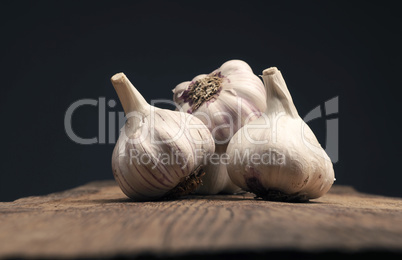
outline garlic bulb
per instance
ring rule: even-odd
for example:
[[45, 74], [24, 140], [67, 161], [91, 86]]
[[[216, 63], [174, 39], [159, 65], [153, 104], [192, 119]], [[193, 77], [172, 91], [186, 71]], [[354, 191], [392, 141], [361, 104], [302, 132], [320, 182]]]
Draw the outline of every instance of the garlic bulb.
[[230, 177], [233, 182], [245, 190], [253, 192], [259, 197], [269, 200], [294, 201], [304, 201], [322, 196], [329, 190], [334, 181], [334, 170], [330, 159], [309, 127], [299, 116], [281, 73], [276, 67], [263, 70], [263, 79], [267, 93], [267, 109], [265, 115], [245, 126], [234, 135], [227, 149], [229, 160], [227, 168]]
[[208, 74], [197, 75], [193, 80], [181, 83], [172, 90], [174, 94], [173, 98], [176, 104], [188, 113], [193, 114], [204, 122], [204, 123], [210, 130], [217, 144], [227, 144], [235, 132], [245, 124], [259, 117], [266, 107], [266, 95], [263, 84], [259, 78], [255, 75], [250, 67], [246, 62], [239, 60], [232, 60], [226, 62], [219, 68]]
[[[191, 81], [181, 83], [173, 89], [175, 103], [185, 111], [192, 114], [202, 120], [210, 130], [214, 138], [216, 145], [216, 153], [220, 156], [224, 153], [228, 142], [234, 134], [246, 123], [257, 119], [266, 108], [266, 95], [262, 81], [255, 75], [250, 67], [246, 62], [239, 60], [232, 60], [226, 62], [219, 68], [208, 74], [198, 75]], [[220, 163], [215, 163], [209, 162], [204, 169], [206, 174], [203, 178], [203, 185], [198, 188], [196, 193], [203, 194], [215, 194], [220, 192], [233, 193], [240, 191], [240, 188], [233, 184], [227, 174], [225, 166]]]
[[205, 161], [205, 157], [214, 151], [214, 142], [211, 134], [206, 126], [197, 118], [187, 113], [156, 108], [148, 104], [123, 73], [118, 73], [111, 78], [112, 83], [118, 95], [124, 109], [127, 119], [126, 123], [122, 130], [113, 152], [112, 159], [112, 167], [115, 178], [123, 192], [129, 197], [138, 200], [153, 200], [163, 198], [170, 198], [186, 194], [194, 190], [200, 182], [200, 167]]

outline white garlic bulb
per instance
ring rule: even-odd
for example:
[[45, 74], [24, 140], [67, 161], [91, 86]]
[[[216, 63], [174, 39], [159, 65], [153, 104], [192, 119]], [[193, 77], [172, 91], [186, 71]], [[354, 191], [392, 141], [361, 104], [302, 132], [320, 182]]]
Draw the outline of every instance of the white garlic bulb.
[[173, 90], [175, 103], [186, 112], [194, 115], [203, 121], [205, 125], [209, 128], [217, 144], [227, 144], [235, 132], [245, 124], [259, 117], [266, 107], [266, 95], [262, 81], [255, 75], [250, 67], [246, 62], [239, 60], [231, 60], [226, 62], [219, 68], [208, 74], [204, 74], [194, 77], [192, 81], [189, 81], [178, 84]]
[[[266, 107], [266, 95], [262, 81], [255, 75], [250, 67], [246, 62], [239, 60], [231, 60], [226, 62], [219, 68], [208, 74], [198, 75], [191, 81], [181, 83], [173, 89], [175, 103], [186, 112], [190, 113], [202, 120], [210, 130], [214, 138], [216, 145], [216, 153], [220, 156], [224, 153], [228, 143], [232, 136], [245, 124], [258, 118]], [[220, 163], [215, 163], [209, 162], [204, 169], [206, 174], [203, 178], [203, 185], [198, 188], [196, 192], [200, 194], [215, 194], [220, 192], [233, 193], [240, 191], [240, 188], [233, 184], [227, 174], [226, 167]]]
[[120, 99], [127, 118], [126, 123], [122, 130], [112, 155], [112, 167], [115, 178], [123, 192], [129, 197], [138, 200], [152, 200], [164, 198], [171, 198], [186, 194], [194, 190], [200, 182], [200, 166], [206, 161], [205, 157], [214, 152], [214, 142], [211, 134], [206, 126], [197, 118], [187, 113], [156, 108], [148, 104], [123, 73], [118, 73], [111, 78], [112, 83]]
[[263, 79], [267, 93], [267, 109], [265, 115], [245, 126], [238, 131], [231, 140], [227, 150], [229, 161], [227, 168], [230, 177], [233, 182], [245, 190], [253, 192], [259, 197], [269, 200], [294, 201], [304, 201], [322, 196], [329, 190], [334, 181], [334, 172], [331, 160], [319, 143], [314, 134], [305, 122], [300, 118], [281, 73], [276, 67], [263, 70]]

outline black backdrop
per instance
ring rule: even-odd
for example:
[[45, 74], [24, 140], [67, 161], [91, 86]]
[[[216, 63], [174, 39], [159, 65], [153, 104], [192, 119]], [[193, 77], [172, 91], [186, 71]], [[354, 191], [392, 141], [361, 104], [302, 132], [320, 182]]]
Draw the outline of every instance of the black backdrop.
[[[1, 97], [0, 108], [1, 128], [0, 201], [9, 201], [23, 196], [44, 194], [70, 188], [93, 180], [112, 179], [110, 160], [114, 143], [104, 144], [79, 145], [67, 136], [64, 126], [65, 113], [71, 104], [84, 98], [99, 101], [118, 100], [109, 79], [114, 73], [124, 71], [147, 100], [172, 97], [171, 89], [179, 83], [202, 73], [208, 73], [229, 59], [241, 59], [250, 64], [256, 74], [271, 66], [277, 66], [282, 72], [301, 116], [334, 97], [339, 97], [339, 112], [331, 117], [339, 120], [339, 159], [334, 166], [338, 184], [351, 185], [364, 192], [402, 197], [400, 164], [399, 109], [401, 46], [400, 34], [401, 19], [396, 6], [384, 1], [367, 2], [337, 1], [137, 1], [122, 2], [78, 1], [3, 1], [0, 8], [1, 48]], [[72, 125], [77, 135], [88, 138], [98, 136], [98, 106], [82, 106], [73, 114]], [[326, 117], [308, 123], [324, 146], [326, 135]], [[115, 107], [106, 106], [106, 114], [123, 111], [118, 102]]]

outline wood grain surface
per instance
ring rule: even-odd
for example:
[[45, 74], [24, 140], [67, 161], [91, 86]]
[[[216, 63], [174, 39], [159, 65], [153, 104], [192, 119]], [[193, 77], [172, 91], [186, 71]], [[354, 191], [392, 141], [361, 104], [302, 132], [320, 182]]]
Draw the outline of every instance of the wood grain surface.
[[240, 195], [188, 196], [178, 200], [155, 202], [133, 202], [122, 193], [113, 180], [92, 183], [70, 190], [45, 196], [23, 198], [12, 202], [0, 203], [0, 258], [87, 258], [142, 257], [146, 256], [159, 258], [217, 256], [260, 256], [265, 260], [270, 254], [276, 258], [291, 253], [320, 255], [330, 252], [339, 254], [372, 253], [385, 253], [398, 257], [402, 256], [402, 199], [377, 196], [359, 193], [349, 187], [334, 186], [326, 196], [306, 203], [286, 203], [257, 200], [249, 193]]

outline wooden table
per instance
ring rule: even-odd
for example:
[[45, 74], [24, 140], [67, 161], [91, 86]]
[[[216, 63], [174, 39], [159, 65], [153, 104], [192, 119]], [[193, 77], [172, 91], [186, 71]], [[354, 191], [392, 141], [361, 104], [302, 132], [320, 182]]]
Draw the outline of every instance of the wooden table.
[[122, 193], [114, 181], [103, 181], [92, 183], [70, 190], [45, 196], [23, 198], [12, 202], [0, 203], [0, 258], [94, 258], [137, 257], [199, 259], [205, 256], [210, 259], [217, 259], [227, 255], [238, 259], [253, 258], [262, 259], [290, 257], [297, 255], [320, 259], [329, 253], [339, 255], [343, 257], [370, 254], [383, 254], [402, 259], [402, 199], [377, 196], [359, 193], [350, 187], [334, 186], [327, 195], [307, 203], [289, 203], [262, 201], [254, 199], [252, 194], [234, 195], [188, 196], [179, 200], [156, 202], [132, 202]]

